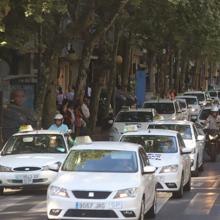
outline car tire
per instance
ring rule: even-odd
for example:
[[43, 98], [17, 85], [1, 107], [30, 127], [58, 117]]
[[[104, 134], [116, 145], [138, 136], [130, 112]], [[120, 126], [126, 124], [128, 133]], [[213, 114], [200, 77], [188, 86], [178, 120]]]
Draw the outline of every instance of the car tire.
[[141, 206], [140, 215], [138, 220], [145, 220], [145, 211], [144, 213], [145, 209], [145, 202], [144, 197], [141, 202]]
[[188, 181], [184, 187], [184, 191], [191, 191], [191, 173]]
[[4, 191], [4, 187], [0, 187], [0, 196], [3, 195]]
[[147, 212], [145, 216], [149, 218], [154, 218], [156, 215], [156, 207], [157, 201], [156, 197], [156, 193], [155, 191], [155, 195], [153, 203], [151, 207], [148, 212]]
[[178, 191], [174, 191], [172, 194], [174, 199], [179, 199], [183, 197], [183, 190], [184, 192], [183, 187], [183, 176], [182, 174], [180, 186]]

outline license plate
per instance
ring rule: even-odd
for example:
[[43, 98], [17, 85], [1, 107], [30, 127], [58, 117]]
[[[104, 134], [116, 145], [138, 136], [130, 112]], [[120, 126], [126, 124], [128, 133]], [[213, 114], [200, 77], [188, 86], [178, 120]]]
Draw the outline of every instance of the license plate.
[[24, 174], [26, 175], [22, 175], [16, 176], [17, 181], [18, 180], [22, 180], [23, 184], [32, 184], [33, 182], [33, 175], [29, 174]]
[[122, 203], [120, 202], [76, 202], [75, 207], [77, 209], [121, 209], [122, 207]]

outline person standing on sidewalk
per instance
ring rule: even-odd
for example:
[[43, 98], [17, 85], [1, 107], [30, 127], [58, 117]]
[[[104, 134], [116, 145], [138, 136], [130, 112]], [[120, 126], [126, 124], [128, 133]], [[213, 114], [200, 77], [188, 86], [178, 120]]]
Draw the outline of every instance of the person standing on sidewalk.
[[3, 110], [3, 141], [5, 142], [12, 135], [17, 132], [18, 132], [20, 126], [23, 125], [31, 125], [32, 127], [36, 127], [37, 119], [35, 114], [31, 109], [27, 108], [24, 106], [25, 98], [25, 91], [22, 89], [16, 89], [11, 92], [10, 97], [10, 103]]

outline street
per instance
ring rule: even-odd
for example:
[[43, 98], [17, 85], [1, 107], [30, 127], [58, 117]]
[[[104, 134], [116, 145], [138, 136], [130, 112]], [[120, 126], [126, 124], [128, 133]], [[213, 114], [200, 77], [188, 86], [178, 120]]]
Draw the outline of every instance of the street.
[[[157, 209], [157, 213], [156, 220], [194, 220], [199, 218], [201, 220], [220, 220], [220, 198], [219, 194], [220, 184], [220, 157], [217, 163], [209, 163], [205, 164], [205, 171], [198, 177], [192, 179], [192, 189], [190, 193], [185, 193], [183, 199], [172, 199], [171, 194], [167, 193], [158, 193]], [[32, 191], [16, 190], [7, 190], [4, 196], [0, 196], [0, 220], [42, 220], [46, 219], [46, 192], [39, 190]]]

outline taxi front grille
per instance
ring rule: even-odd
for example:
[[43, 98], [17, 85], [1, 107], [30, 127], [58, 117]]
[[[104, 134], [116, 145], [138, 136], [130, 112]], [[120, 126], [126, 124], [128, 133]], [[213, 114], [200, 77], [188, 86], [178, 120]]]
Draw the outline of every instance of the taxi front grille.
[[17, 167], [12, 170], [17, 171], [24, 171], [28, 172], [29, 171], [34, 171], [41, 170], [41, 168], [39, 167]]
[[65, 213], [64, 217], [69, 217], [86, 218], [118, 218], [117, 214], [112, 210], [93, 210], [81, 209], [83, 210], [77, 209], [70, 209]]
[[108, 191], [72, 191], [73, 195], [77, 198], [82, 199], [104, 199], [108, 198], [108, 196], [112, 193]]

